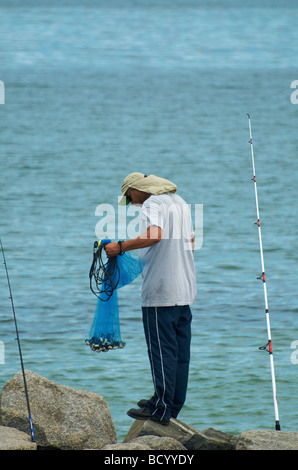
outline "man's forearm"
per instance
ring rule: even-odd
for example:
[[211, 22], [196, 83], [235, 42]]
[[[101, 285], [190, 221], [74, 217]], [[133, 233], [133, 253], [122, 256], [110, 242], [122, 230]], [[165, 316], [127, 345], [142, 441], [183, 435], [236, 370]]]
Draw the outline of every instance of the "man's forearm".
[[149, 247], [160, 241], [162, 237], [162, 231], [160, 227], [154, 226], [150, 226], [147, 231], [142, 234], [138, 237], [134, 239], [129, 240], [122, 242], [122, 249], [123, 251], [127, 251]]
[[137, 237], [137, 238], [129, 240], [122, 242], [122, 251], [126, 252], [127, 251], [149, 247], [153, 245], [159, 241], [160, 240], [145, 239], [139, 238], [141, 237]]
[[[138, 249], [149, 247], [159, 242], [162, 238], [162, 228], [155, 226], [150, 226], [147, 231], [142, 234], [134, 239], [123, 241], [121, 245], [123, 252]], [[114, 242], [109, 243], [111, 244], [106, 245], [106, 252], [108, 257], [112, 257], [117, 255], [120, 251], [120, 245]]]

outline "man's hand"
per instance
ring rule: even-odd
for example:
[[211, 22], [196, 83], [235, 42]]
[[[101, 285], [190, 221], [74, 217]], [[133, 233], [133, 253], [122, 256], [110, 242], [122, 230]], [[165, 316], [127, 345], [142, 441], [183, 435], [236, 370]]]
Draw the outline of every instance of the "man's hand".
[[120, 252], [120, 246], [119, 244], [115, 242], [111, 242], [105, 246], [105, 250], [108, 258], [113, 257], [119, 254]]

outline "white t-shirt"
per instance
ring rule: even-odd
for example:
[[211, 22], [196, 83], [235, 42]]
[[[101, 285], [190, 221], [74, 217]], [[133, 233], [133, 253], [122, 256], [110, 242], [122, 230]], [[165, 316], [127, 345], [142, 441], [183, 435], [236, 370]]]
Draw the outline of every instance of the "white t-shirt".
[[162, 240], [150, 247], [142, 249], [139, 254], [140, 258], [145, 264], [142, 275], [143, 280], [141, 300], [143, 306], [164, 306], [189, 305], [195, 303], [196, 293], [196, 278], [191, 239], [193, 232], [190, 210], [186, 202], [178, 194], [167, 193], [157, 196], [151, 196], [142, 204], [142, 224], [141, 233], [145, 232], [150, 225], [159, 226], [162, 230]]

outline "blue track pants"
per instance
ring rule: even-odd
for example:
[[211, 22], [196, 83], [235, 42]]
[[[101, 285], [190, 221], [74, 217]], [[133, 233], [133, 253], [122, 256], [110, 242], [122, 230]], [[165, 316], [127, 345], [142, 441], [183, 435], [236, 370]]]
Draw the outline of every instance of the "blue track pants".
[[155, 392], [154, 396], [147, 402], [152, 413], [159, 419], [168, 419], [172, 417], [177, 417], [185, 401], [187, 388], [190, 356], [191, 328], [191, 324], [192, 316], [190, 308], [187, 306], [158, 307], [142, 307], [144, 329]]

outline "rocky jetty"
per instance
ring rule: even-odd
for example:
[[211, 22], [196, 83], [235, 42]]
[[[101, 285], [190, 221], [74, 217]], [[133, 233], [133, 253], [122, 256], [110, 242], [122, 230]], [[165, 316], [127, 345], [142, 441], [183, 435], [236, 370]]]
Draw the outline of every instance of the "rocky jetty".
[[[116, 442], [116, 432], [107, 403], [102, 396], [88, 391], [78, 390], [52, 382], [44, 377], [27, 370], [25, 371], [32, 418], [34, 418], [34, 430], [36, 443], [41, 448], [55, 448], [64, 450], [90, 448], [100, 449], [106, 445]], [[18, 372], [4, 387], [0, 396], [0, 425], [15, 428], [30, 435], [27, 406], [24, 389], [22, 373]]]
[[236, 437], [211, 427], [200, 431], [176, 419], [172, 419], [167, 427], [150, 420], [134, 421], [123, 442], [117, 442], [115, 427], [107, 404], [103, 397], [97, 394], [82, 390], [76, 390], [66, 386], [55, 383], [33, 372], [26, 370], [26, 377], [27, 386], [30, 399], [31, 412], [34, 421], [35, 442], [32, 442], [29, 424], [26, 400], [21, 372], [17, 373], [4, 387], [0, 395], [0, 450], [35, 450], [39, 449], [84, 450], [92, 449], [105, 451], [142, 450], [194, 451], [199, 450], [298, 450], [298, 432], [289, 432], [268, 430], [254, 431], [246, 431]]

